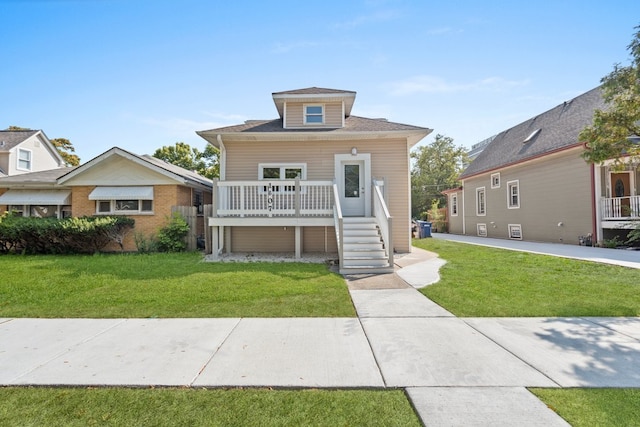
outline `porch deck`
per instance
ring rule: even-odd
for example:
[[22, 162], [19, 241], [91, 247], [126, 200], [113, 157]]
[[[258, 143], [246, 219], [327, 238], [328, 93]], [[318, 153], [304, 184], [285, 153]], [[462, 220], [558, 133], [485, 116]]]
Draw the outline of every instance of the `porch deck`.
[[600, 203], [600, 215], [603, 228], [633, 228], [640, 219], [640, 196], [628, 196], [624, 197], [601, 198]]

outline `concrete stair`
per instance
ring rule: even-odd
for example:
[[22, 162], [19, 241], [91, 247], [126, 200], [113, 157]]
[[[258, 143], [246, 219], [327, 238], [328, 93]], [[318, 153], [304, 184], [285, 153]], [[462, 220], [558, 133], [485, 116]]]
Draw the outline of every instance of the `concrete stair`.
[[340, 267], [340, 274], [373, 274], [393, 272], [393, 265], [389, 265], [388, 259], [383, 242], [380, 235], [379, 230], [374, 218], [366, 217], [345, 217], [343, 220], [343, 263]]

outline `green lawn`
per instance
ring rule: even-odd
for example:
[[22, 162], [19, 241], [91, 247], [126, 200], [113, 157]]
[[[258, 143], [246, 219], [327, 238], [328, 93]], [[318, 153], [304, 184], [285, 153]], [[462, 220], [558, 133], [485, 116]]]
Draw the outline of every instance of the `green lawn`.
[[233, 426], [418, 426], [422, 425], [402, 390], [314, 390], [218, 389], [134, 389], [112, 388], [0, 388], [0, 426], [85, 426], [89, 425], [138, 426]]
[[574, 427], [609, 426], [615, 427], [636, 426], [640, 425], [640, 389], [531, 389], [531, 391], [566, 420]]
[[441, 281], [420, 290], [428, 297], [456, 315], [462, 317], [561, 317], [584, 316], [640, 316], [640, 272], [636, 269], [542, 255], [498, 249], [436, 239], [420, 239], [413, 242], [415, 246], [437, 253], [448, 263], [440, 269]]
[[325, 265], [297, 263], [202, 263], [202, 255], [195, 253], [167, 254], [129, 254], [82, 256], [0, 256], [0, 317], [73, 318], [145, 318], [154, 317], [169, 318], [192, 317], [354, 317], [355, 313], [343, 277], [329, 271]]

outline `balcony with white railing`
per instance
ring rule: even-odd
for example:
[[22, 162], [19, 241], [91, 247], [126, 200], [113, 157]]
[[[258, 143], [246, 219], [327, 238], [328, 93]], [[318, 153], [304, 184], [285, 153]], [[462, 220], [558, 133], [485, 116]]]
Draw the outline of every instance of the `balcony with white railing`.
[[614, 223], [619, 227], [621, 222], [625, 222], [630, 223], [634, 221], [640, 221], [640, 196], [628, 196], [626, 197], [600, 198], [600, 210], [601, 218], [603, 222], [609, 221]]
[[333, 225], [334, 203], [333, 181], [312, 181], [295, 179], [297, 180], [228, 181], [214, 181], [213, 214], [209, 225]]

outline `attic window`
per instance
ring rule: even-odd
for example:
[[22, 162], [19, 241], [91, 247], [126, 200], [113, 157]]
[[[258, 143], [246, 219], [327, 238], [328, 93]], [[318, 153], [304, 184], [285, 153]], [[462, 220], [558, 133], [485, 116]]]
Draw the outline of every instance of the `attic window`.
[[525, 144], [533, 140], [538, 134], [541, 130], [540, 128], [539, 128], [535, 130], [522, 142], [525, 143]]
[[324, 105], [305, 105], [304, 108], [305, 115], [304, 118], [304, 124], [324, 124]]

